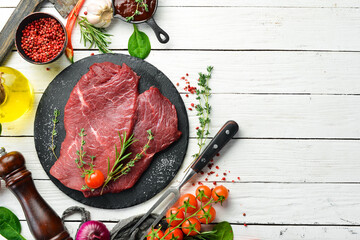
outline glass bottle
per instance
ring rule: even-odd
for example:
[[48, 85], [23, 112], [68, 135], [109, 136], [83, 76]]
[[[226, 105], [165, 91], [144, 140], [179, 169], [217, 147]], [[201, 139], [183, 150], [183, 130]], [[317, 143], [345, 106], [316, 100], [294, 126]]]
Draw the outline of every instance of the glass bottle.
[[34, 96], [33, 90], [27, 78], [20, 72], [15, 69], [8, 67], [0, 67], [0, 123], [9, 122], [16, 120], [20, 117], [31, 108], [33, 102]]

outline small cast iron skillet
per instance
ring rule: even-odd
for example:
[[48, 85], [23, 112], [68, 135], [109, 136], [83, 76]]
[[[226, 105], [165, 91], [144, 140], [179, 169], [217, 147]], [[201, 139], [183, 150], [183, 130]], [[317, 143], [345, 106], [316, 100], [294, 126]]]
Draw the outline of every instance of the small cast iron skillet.
[[[149, 7], [149, 12], [147, 15], [145, 12], [146, 18], [141, 17], [138, 20], [139, 16], [135, 16], [134, 20], [130, 21], [126, 21], [126, 15], [127, 14], [122, 11], [126, 11], [126, 7], [123, 6], [130, 4], [128, 0], [112, 0], [113, 5], [114, 9], [114, 17], [119, 18], [124, 21], [129, 23], [138, 24], [146, 22], [153, 30], [154, 31], [156, 36], [160, 43], [167, 43], [169, 40], [169, 35], [162, 29], [158, 26], [153, 17], [157, 9], [158, 4], [158, 0], [153, 0], [147, 1], [145, 2], [150, 2]], [[123, 5], [120, 4], [122, 3]], [[120, 14], [122, 13], [123, 15]]]

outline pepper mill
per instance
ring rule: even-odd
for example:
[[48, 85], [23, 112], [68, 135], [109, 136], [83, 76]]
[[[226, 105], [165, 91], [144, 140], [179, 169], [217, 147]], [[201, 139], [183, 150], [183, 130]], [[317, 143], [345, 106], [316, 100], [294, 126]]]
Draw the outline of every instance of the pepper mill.
[[21, 205], [26, 217], [28, 225], [35, 239], [40, 240], [72, 240], [69, 234], [66, 230], [60, 218], [50, 206], [45, 201], [38, 192], [31, 176], [31, 172], [26, 169], [25, 164], [25, 160], [22, 154], [16, 151], [8, 153], [6, 153], [4, 148], [0, 148], [0, 177], [5, 181], [6, 185], [17, 198]]

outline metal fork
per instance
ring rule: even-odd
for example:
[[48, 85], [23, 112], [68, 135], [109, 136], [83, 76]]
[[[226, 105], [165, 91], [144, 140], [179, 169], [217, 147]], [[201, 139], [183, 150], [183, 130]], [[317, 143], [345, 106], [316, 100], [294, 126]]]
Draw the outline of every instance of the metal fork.
[[230, 120], [224, 124], [224, 125], [219, 131], [208, 145], [204, 151], [198, 156], [196, 160], [187, 171], [185, 175], [179, 185], [175, 187], [170, 187], [158, 200], [140, 220], [134, 225], [130, 231], [131, 234], [165, 199], [171, 195], [175, 195], [171, 200], [166, 206], [160, 214], [154, 221], [141, 239], [144, 239], [148, 232], [152, 227], [157, 225], [163, 217], [166, 212], [178, 199], [180, 195], [180, 190], [182, 186], [186, 183], [195, 175], [203, 169], [209, 162], [230, 140], [238, 131], [238, 124], [234, 121]]

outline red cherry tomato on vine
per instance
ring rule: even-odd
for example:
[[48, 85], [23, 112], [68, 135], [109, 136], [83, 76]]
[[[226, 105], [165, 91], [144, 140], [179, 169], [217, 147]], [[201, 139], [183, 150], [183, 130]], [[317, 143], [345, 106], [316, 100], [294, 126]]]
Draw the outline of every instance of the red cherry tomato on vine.
[[159, 229], [153, 229], [149, 231], [147, 235], [148, 235], [147, 240], [160, 240], [164, 235], [164, 233]]
[[98, 188], [103, 185], [105, 179], [103, 173], [99, 170], [94, 170], [93, 173], [85, 175], [85, 182], [86, 184], [89, 188], [94, 189]]
[[200, 222], [195, 218], [194, 217], [187, 219], [182, 225], [182, 230], [186, 235], [191, 236], [197, 235], [200, 232], [201, 226]]
[[180, 224], [184, 219], [184, 212], [180, 209], [173, 207], [169, 209], [166, 214], [166, 220], [170, 225], [174, 227]]
[[[191, 214], [195, 212], [197, 208], [197, 204], [198, 205], [196, 197], [192, 194], [188, 194], [190, 193], [182, 195], [179, 201], [179, 207], [184, 213], [188, 213]], [[186, 207], [186, 212], [185, 210]]]
[[229, 192], [227, 188], [222, 185], [218, 186], [216, 186], [212, 191], [212, 198], [217, 202], [221, 202], [221, 203], [228, 198]]
[[202, 185], [200, 186], [196, 189], [196, 190], [195, 194], [198, 200], [202, 202], [206, 202], [210, 200], [211, 196], [212, 193], [210, 188], [208, 186]]
[[210, 223], [215, 219], [216, 215], [216, 211], [212, 206], [208, 205], [206, 206], [198, 212], [196, 216], [197, 216], [198, 220], [202, 223], [206, 224]]
[[[175, 228], [171, 227], [169, 228], [165, 231], [164, 235], [166, 235], [165, 239], [168, 240], [183, 240], [183, 233], [179, 228], [173, 229]], [[171, 231], [167, 236], [166, 234], [170, 231]]]

